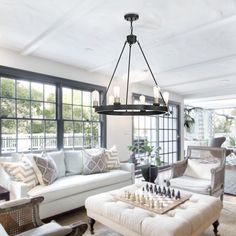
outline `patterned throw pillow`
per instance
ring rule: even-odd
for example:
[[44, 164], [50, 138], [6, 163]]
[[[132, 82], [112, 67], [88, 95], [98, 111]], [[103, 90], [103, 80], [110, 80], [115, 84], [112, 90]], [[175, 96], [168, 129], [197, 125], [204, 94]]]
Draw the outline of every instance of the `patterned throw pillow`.
[[42, 178], [44, 185], [48, 185], [54, 182], [56, 179], [58, 175], [58, 171], [55, 163], [53, 159], [49, 156], [44, 156], [38, 157], [40, 156], [35, 156], [33, 157], [36, 164], [42, 175]]
[[26, 157], [23, 157], [21, 161], [17, 162], [2, 162], [1, 164], [5, 171], [8, 173], [12, 180], [17, 181], [23, 182], [28, 185], [28, 190], [32, 189], [34, 187], [39, 183], [36, 175], [32, 166], [29, 161]]
[[114, 146], [108, 150], [106, 148], [105, 153], [105, 157], [106, 161], [107, 169], [111, 170], [112, 169], [116, 169], [120, 168], [120, 163], [118, 154], [118, 150], [117, 150], [116, 146]]
[[86, 175], [92, 174], [105, 172], [107, 170], [106, 165], [105, 157], [104, 152], [104, 150], [99, 150], [99, 151], [95, 153], [96, 152], [89, 152], [84, 150], [83, 153], [83, 174]]

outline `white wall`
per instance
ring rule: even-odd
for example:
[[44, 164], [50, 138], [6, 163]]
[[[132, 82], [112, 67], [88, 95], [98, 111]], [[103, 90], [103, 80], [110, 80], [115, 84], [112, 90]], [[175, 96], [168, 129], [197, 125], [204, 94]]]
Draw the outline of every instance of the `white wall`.
[[[48, 60], [36, 57], [30, 56], [23, 56], [16, 52], [5, 49], [0, 48], [0, 65], [21, 69], [50, 75], [69, 79], [83, 82], [95, 84], [103, 86], [107, 86], [107, 83], [110, 78], [101, 74], [97, 73], [90, 73], [85, 70], [79, 68]], [[132, 117], [108, 116], [107, 119], [107, 147], [109, 148], [115, 144], [118, 148], [120, 155], [121, 161], [128, 160], [130, 155], [127, 146], [131, 144], [132, 140]], [[135, 84], [130, 85], [130, 95], [129, 99], [131, 99], [132, 92], [139, 93], [146, 95], [152, 95], [152, 88], [143, 85]], [[176, 101], [181, 103], [181, 117], [183, 117], [183, 99], [179, 96], [173, 93], [170, 93], [170, 100]], [[121, 97], [124, 97], [125, 91], [125, 83], [119, 83], [123, 81], [119, 79], [114, 82], [117, 83], [122, 84], [121, 91]], [[183, 119], [182, 118], [181, 131], [181, 145], [183, 148]]]

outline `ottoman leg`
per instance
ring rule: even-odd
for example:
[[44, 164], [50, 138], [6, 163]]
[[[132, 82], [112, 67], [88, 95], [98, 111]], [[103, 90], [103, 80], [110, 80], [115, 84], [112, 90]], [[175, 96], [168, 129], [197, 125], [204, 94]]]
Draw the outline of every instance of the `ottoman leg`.
[[215, 235], [215, 236], [219, 235], [216, 233], [218, 233], [218, 229], [217, 229], [219, 225], [219, 221], [218, 220], [214, 222], [213, 225], [213, 229], [214, 227], [213, 231]]
[[93, 234], [94, 234], [94, 228], [95, 220], [89, 217], [88, 221], [90, 233]]

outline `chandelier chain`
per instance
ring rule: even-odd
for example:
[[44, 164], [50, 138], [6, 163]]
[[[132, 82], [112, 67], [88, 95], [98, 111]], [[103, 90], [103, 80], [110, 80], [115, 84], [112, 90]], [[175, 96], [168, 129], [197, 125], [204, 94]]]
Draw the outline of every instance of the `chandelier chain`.
[[133, 45], [129, 44], [129, 53], [128, 64], [128, 68], [127, 83], [126, 98], [126, 106], [128, 103], [128, 97], [129, 87], [130, 73], [130, 68], [131, 56], [131, 52], [132, 46]]

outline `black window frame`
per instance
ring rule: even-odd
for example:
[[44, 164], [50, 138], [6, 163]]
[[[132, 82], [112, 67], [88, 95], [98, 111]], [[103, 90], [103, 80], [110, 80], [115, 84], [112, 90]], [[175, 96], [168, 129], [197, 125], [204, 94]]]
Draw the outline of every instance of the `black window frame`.
[[[68, 79], [49, 75], [40, 73], [3, 66], [0, 66], [0, 77], [5, 77], [10, 79], [21, 80], [40, 83], [55, 85], [56, 87], [56, 110], [57, 132], [57, 150], [63, 149], [63, 130], [62, 107], [62, 86], [66, 87], [75, 88], [85, 91], [91, 92], [95, 90], [99, 91], [100, 97], [101, 102], [104, 97], [106, 89], [105, 87], [93, 84]], [[101, 147], [106, 147], [107, 142], [106, 139], [106, 115], [100, 115], [100, 119]], [[0, 156], [6, 156], [12, 153], [2, 153], [2, 129], [1, 125], [4, 118], [0, 112]], [[11, 118], [16, 120], [17, 118]], [[32, 150], [28, 152], [33, 152]], [[82, 78], [77, 78], [80, 79]], [[16, 152], [11, 152], [14, 153]]]

